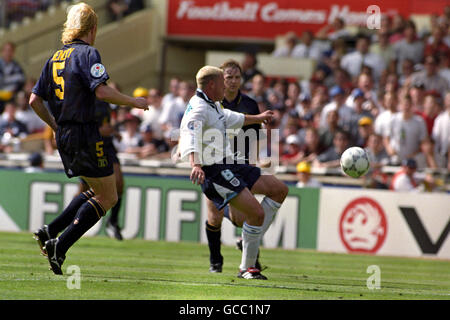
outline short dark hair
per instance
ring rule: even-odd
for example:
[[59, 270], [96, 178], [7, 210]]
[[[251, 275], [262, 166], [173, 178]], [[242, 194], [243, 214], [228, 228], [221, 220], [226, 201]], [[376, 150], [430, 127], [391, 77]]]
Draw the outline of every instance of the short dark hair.
[[239, 69], [239, 70], [242, 75], [242, 69], [240, 65], [236, 60], [232, 59], [229, 59], [222, 63], [223, 64], [219, 67], [224, 71], [227, 68], [235, 68]]

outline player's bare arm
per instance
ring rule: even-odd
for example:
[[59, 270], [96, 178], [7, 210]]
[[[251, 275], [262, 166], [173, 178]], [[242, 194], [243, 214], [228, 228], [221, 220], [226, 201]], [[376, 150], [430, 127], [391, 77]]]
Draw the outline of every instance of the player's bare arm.
[[268, 110], [258, 115], [245, 115], [244, 122], [244, 126], [247, 125], [255, 124], [266, 123], [272, 119], [274, 115], [273, 112], [274, 111]]
[[33, 93], [32, 92], [30, 98], [29, 102], [31, 106], [38, 116], [45, 122], [56, 132], [57, 128], [57, 125], [55, 120], [43, 103], [43, 99], [37, 95]]
[[111, 87], [104, 84], [100, 84], [95, 90], [96, 97], [100, 100], [110, 103], [118, 105], [125, 105], [130, 106], [141, 109], [148, 110], [148, 104], [145, 98], [140, 97], [134, 98], [126, 95]]

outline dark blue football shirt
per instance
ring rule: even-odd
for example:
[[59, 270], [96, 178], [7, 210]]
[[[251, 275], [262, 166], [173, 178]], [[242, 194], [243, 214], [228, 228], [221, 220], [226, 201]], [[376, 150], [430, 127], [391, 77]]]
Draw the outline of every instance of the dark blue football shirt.
[[52, 114], [58, 125], [67, 122], [84, 123], [95, 122], [95, 103], [96, 99], [95, 90], [98, 85], [107, 81], [109, 77], [104, 67], [101, 62], [101, 58], [99, 53], [96, 49], [85, 42], [80, 40], [76, 40], [63, 46], [63, 48], [54, 53], [52, 57], [46, 62], [38, 81], [32, 90], [32, 92], [48, 102]]
[[[224, 98], [222, 105], [226, 108], [233, 111], [251, 115], [256, 115], [260, 113], [258, 105], [255, 100], [244, 94], [239, 91], [236, 97], [233, 101], [228, 101]], [[242, 153], [242, 150], [238, 150], [239, 148], [236, 136], [234, 139], [233, 147], [235, 156], [240, 157], [245, 156], [245, 163], [249, 164], [250, 143], [257, 143], [257, 141], [252, 141], [247, 137], [245, 141], [245, 149]], [[248, 130], [251, 129], [255, 130], [257, 140], [259, 137], [259, 130], [262, 126], [259, 124], [253, 124], [251, 125], [243, 126], [242, 129], [244, 133]]]

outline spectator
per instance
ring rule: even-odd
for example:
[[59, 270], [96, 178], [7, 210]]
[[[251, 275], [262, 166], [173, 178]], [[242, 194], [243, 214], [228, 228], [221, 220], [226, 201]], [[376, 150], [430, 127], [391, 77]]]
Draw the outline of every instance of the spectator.
[[416, 111], [415, 113], [423, 118], [426, 124], [427, 128], [427, 133], [431, 136], [434, 123], [436, 118], [442, 110], [438, 100], [440, 96], [436, 91], [430, 91], [425, 94], [424, 105], [423, 111]]
[[356, 42], [356, 50], [347, 54], [342, 57], [341, 62], [341, 67], [347, 71], [351, 76], [353, 78], [357, 78], [361, 72], [363, 66], [369, 66], [373, 71], [374, 80], [378, 81], [380, 78], [383, 71], [386, 67], [386, 63], [381, 56], [375, 53], [369, 52], [370, 42], [370, 38], [364, 35], [358, 35]]
[[[385, 77], [385, 80], [383, 84], [384, 88], [384, 92], [392, 92], [396, 93], [398, 91], [399, 85], [399, 78], [397, 74], [395, 73], [387, 73]], [[380, 89], [379, 91], [381, 92], [382, 90]]]
[[327, 113], [326, 118], [326, 126], [321, 126], [318, 131], [321, 145], [323, 145], [325, 149], [327, 149], [331, 147], [333, 143], [333, 139], [336, 132], [339, 131], [343, 131], [342, 127], [340, 126], [339, 125], [339, 115], [337, 110], [331, 110]]
[[144, 0], [108, 0], [107, 6], [111, 21], [116, 21], [122, 18], [135, 12], [144, 9]]
[[326, 149], [321, 143], [318, 131], [314, 127], [310, 127], [305, 130], [304, 144], [301, 145], [301, 150], [298, 157], [297, 161], [306, 161], [311, 164], [316, 158], [319, 154], [323, 153]]
[[300, 144], [302, 145], [305, 143], [306, 131], [310, 128], [314, 128], [314, 116], [313, 112], [307, 112], [304, 116], [300, 116], [299, 119], [300, 129], [299, 129], [297, 134], [300, 140]]
[[390, 66], [395, 59], [395, 53], [393, 48], [389, 41], [389, 30], [385, 29], [380, 29], [377, 33], [377, 41], [370, 45], [369, 52], [377, 55], [381, 57], [384, 61], [385, 66]]
[[[366, 101], [364, 108], [371, 100], [375, 106], [376, 106], [379, 110], [381, 106], [379, 104], [377, 94], [375, 89], [374, 88], [374, 82], [371, 76], [365, 73], [362, 73], [358, 76], [357, 81], [357, 88], [358, 88], [364, 93], [364, 97]], [[350, 107], [352, 108], [353, 106], [353, 97], [351, 94], [347, 99], [345, 103]]]
[[161, 103], [162, 103], [164, 109], [164, 106], [169, 105], [175, 101], [179, 94], [179, 87], [181, 80], [177, 77], [172, 77], [169, 82], [169, 92], [164, 95]]
[[409, 89], [409, 93], [411, 97], [412, 101], [413, 111], [416, 112], [422, 112], [424, 109], [425, 87], [424, 83], [419, 79], [412, 81], [412, 85]]
[[386, 151], [383, 145], [383, 137], [375, 133], [371, 133], [368, 139], [366, 150], [368, 155], [370, 164], [372, 169], [378, 169], [384, 166], [389, 164], [389, 156]]
[[16, 116], [17, 108], [14, 102], [10, 102], [5, 105], [4, 113], [0, 122], [0, 135], [5, 135], [5, 133], [9, 133], [13, 137], [25, 137], [28, 133], [27, 129], [25, 124], [18, 120]]
[[283, 40], [284, 40], [284, 44], [275, 49], [272, 54], [275, 57], [290, 57], [293, 51], [293, 50], [297, 43], [297, 35], [293, 32], [288, 32], [285, 36]]
[[28, 134], [25, 124], [17, 120], [15, 115], [16, 113], [16, 107], [13, 102], [6, 103], [4, 112], [3, 116], [0, 120], [0, 151], [7, 153], [11, 152], [15, 152], [19, 151], [20, 146], [18, 138], [23, 138]]
[[169, 147], [163, 139], [157, 139], [154, 137], [154, 133], [152, 129], [151, 125], [147, 125], [141, 129], [141, 135], [142, 137], [138, 144], [138, 146], [135, 150], [137, 154], [138, 158], [147, 158], [160, 153], [167, 152], [169, 149]]
[[302, 34], [300, 43], [296, 45], [292, 52], [292, 57], [299, 58], [307, 58], [316, 60], [320, 60], [322, 52], [324, 48], [320, 41], [316, 41], [312, 32], [306, 29]]
[[361, 118], [360, 118], [358, 122], [358, 134], [356, 138], [355, 145], [364, 148], [367, 146], [368, 138], [369, 140], [370, 135], [374, 134], [374, 132], [373, 121], [371, 117], [367, 117], [365, 116]]
[[414, 177], [417, 167], [417, 162], [413, 159], [403, 159], [401, 169], [394, 175], [391, 181], [390, 189], [396, 191], [412, 191], [416, 190], [417, 192], [418, 183]]
[[334, 136], [333, 141], [333, 145], [327, 150], [319, 155], [314, 162], [314, 166], [319, 167], [332, 168], [332, 167], [336, 168], [340, 166], [340, 158], [342, 154], [349, 146], [349, 136], [347, 132], [339, 130]]
[[310, 96], [305, 94], [301, 94], [299, 97], [299, 102], [296, 107], [295, 110], [299, 116], [300, 118], [304, 118], [308, 116], [312, 116], [310, 120], [312, 120], [314, 111], [312, 109], [312, 102]]
[[410, 59], [407, 58], [403, 60], [401, 67], [401, 71], [399, 80], [399, 84], [402, 86], [405, 85], [410, 78], [414, 72], [414, 62]]
[[288, 136], [287, 137], [285, 141], [286, 147], [286, 152], [282, 155], [280, 160], [282, 165], [292, 165], [298, 162], [294, 160], [297, 158], [300, 151], [300, 141], [297, 135], [296, 134], [292, 134]]
[[450, 49], [448, 45], [444, 42], [444, 38], [446, 31], [441, 26], [437, 26], [433, 28], [433, 30], [432, 34], [427, 40], [426, 45], [424, 51], [424, 56], [430, 56], [428, 55], [437, 56], [450, 56]]
[[382, 104], [385, 110], [380, 114], [376, 117], [375, 121], [374, 128], [376, 134], [382, 136], [387, 136], [391, 119], [393, 118], [397, 111], [397, 105], [398, 101], [396, 92], [386, 92], [384, 95]]
[[[345, 27], [345, 22], [343, 18], [337, 17], [336, 17], [331, 24], [326, 25], [316, 33], [316, 38], [323, 40], [330, 40], [332, 41], [343, 38], [343, 39], [347, 38], [351, 36], [351, 34]], [[330, 33], [330, 30], [334, 30], [332, 31]]]
[[148, 95], [147, 100], [149, 105], [149, 109], [145, 112], [141, 118], [142, 120], [142, 126], [151, 125], [156, 139], [164, 139], [164, 134], [163, 129], [159, 121], [161, 116], [162, 110], [162, 98], [161, 94], [159, 90], [155, 88], [151, 88]]
[[19, 91], [16, 95], [15, 102], [17, 106], [16, 118], [18, 120], [26, 125], [28, 133], [32, 134], [33, 133], [41, 132], [45, 130], [46, 124], [45, 122], [41, 120], [28, 103], [29, 99], [26, 95], [24, 91]]
[[365, 118], [369, 118], [372, 122], [372, 116], [370, 112], [362, 108], [365, 101], [364, 93], [361, 89], [355, 88], [352, 92], [353, 102], [354, 106], [353, 107], [353, 112], [347, 127], [343, 127], [343, 129], [349, 132], [351, 136], [353, 141], [359, 141], [359, 128], [360, 124], [359, 123], [360, 119]]
[[425, 70], [414, 73], [411, 77], [411, 82], [417, 81], [423, 83], [426, 91], [436, 90], [443, 97], [448, 89], [449, 91], [450, 87], [446, 79], [440, 76], [438, 72], [438, 62], [436, 56], [427, 56], [425, 59]]
[[404, 18], [399, 14], [397, 14], [392, 17], [392, 30], [391, 34], [389, 38], [389, 43], [394, 44], [404, 38], [404, 31], [406, 26], [406, 22]]
[[326, 122], [328, 112], [332, 110], [337, 110], [339, 117], [339, 125], [344, 128], [345, 127], [349, 127], [351, 120], [353, 116], [354, 110], [345, 103], [346, 99], [345, 92], [341, 87], [336, 86], [330, 89], [330, 96], [333, 100], [325, 106], [322, 111], [321, 116], [321, 127], [327, 127], [327, 120]]
[[29, 158], [30, 165], [24, 169], [24, 172], [29, 173], [34, 173], [43, 172], [43, 165], [44, 163], [42, 155], [38, 152], [35, 152], [31, 154]]
[[431, 138], [428, 137], [422, 141], [420, 147], [420, 151], [414, 158], [414, 160], [416, 160], [418, 169], [419, 168], [430, 168], [434, 169], [438, 168], [437, 162], [438, 164], [437, 158], [435, 154], [434, 143]]
[[365, 176], [367, 186], [369, 187], [381, 189], [388, 189], [388, 176], [382, 172], [382, 167], [389, 164], [389, 156], [386, 152], [383, 146], [383, 136], [376, 134], [371, 134], [368, 139], [367, 146], [365, 149], [367, 153], [369, 159], [370, 167], [369, 172]]
[[402, 72], [402, 64], [405, 59], [409, 59], [415, 63], [413, 64], [418, 64], [422, 62], [424, 55], [423, 53], [424, 49], [424, 45], [421, 40], [417, 39], [415, 23], [411, 20], [407, 21], [403, 32], [404, 38], [398, 41], [394, 44], [395, 57], [397, 66], [397, 70], [400, 75]]
[[5, 3], [6, 15], [5, 13], [6, 21], [6, 25], [9, 26], [11, 22], [18, 22], [22, 21], [26, 17], [33, 17], [40, 8], [45, 9], [48, 5], [48, 0], [23, 0], [19, 1], [15, 0], [3, 0]]
[[255, 100], [258, 103], [263, 103], [268, 104], [265, 87], [265, 79], [263, 75], [261, 74], [256, 74], [251, 80], [251, 89], [249, 93], [248, 91], [248, 96]]
[[188, 103], [191, 98], [195, 93], [196, 88], [194, 83], [190, 81], [181, 81], [178, 86], [178, 95], [173, 101], [172, 99], [170, 103], [162, 104], [162, 110], [161, 115], [159, 121], [163, 130], [167, 132], [180, 127], [181, 119], [186, 109]]
[[450, 85], [450, 55], [440, 55], [439, 58], [439, 75], [447, 80], [447, 84], [448, 82]]
[[141, 97], [146, 98], [148, 95], [148, 89], [145, 88], [140, 86], [140, 87], [135, 88], [133, 92], [133, 97]]
[[308, 162], [304, 161], [302, 161], [297, 164], [296, 168], [298, 181], [296, 185], [297, 188], [303, 188], [307, 187], [312, 188], [320, 188], [322, 185], [319, 181], [311, 176], [311, 166]]
[[12, 99], [14, 94], [21, 89], [25, 82], [25, 75], [19, 63], [14, 60], [15, 51], [16, 45], [12, 42], [7, 42], [3, 44], [1, 49], [0, 66], [0, 113], [3, 111], [4, 103]]
[[264, 74], [257, 68], [258, 61], [255, 53], [253, 52], [245, 52], [241, 67], [242, 67], [242, 73], [243, 83], [244, 87], [248, 87], [245, 85], [256, 75], [260, 75]]
[[436, 119], [433, 128], [432, 133], [432, 137], [435, 142], [435, 151], [439, 159], [442, 159], [438, 163], [440, 167], [447, 167], [447, 170], [450, 170], [450, 158], [449, 154], [450, 150], [450, 92], [447, 92], [444, 98], [444, 105], [445, 109]]
[[392, 164], [395, 164], [409, 158], [414, 158], [420, 151], [420, 144], [427, 136], [426, 124], [421, 117], [413, 113], [411, 99], [410, 95], [406, 94], [401, 97], [400, 104], [400, 111], [393, 116], [388, 128], [384, 141], [386, 150], [391, 157]]
[[136, 149], [139, 145], [139, 141], [141, 141], [141, 136], [139, 130], [139, 125], [141, 122], [140, 118], [130, 113], [128, 113], [125, 118], [124, 124], [125, 130], [120, 132], [121, 139], [120, 141], [114, 140], [116, 148], [118, 152], [129, 153], [136, 153]]
[[287, 96], [285, 101], [284, 104], [288, 110], [292, 110], [295, 109], [299, 115], [302, 115], [298, 112], [302, 109], [301, 101], [300, 100], [301, 88], [298, 82], [294, 81], [289, 83], [287, 89]]

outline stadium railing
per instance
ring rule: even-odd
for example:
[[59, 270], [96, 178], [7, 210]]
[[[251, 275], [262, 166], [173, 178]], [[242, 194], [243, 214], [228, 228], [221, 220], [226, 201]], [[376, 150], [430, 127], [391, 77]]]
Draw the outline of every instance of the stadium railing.
[[[139, 159], [131, 154], [119, 153], [118, 156], [122, 165], [122, 171], [127, 174], [145, 174], [167, 176], [173, 176], [188, 177], [191, 170], [188, 163], [173, 163], [169, 158], [161, 159]], [[311, 174], [324, 185], [356, 187], [365, 187], [366, 180], [349, 178], [343, 174], [340, 168], [323, 168], [311, 167]], [[24, 168], [30, 165], [29, 159], [30, 153], [17, 152], [19, 153], [0, 153], [0, 168]], [[450, 192], [450, 172], [445, 169], [423, 169], [417, 171], [416, 178], [424, 178], [426, 174], [431, 174], [436, 178], [440, 179], [445, 183], [439, 191]], [[290, 183], [297, 183], [296, 170], [295, 166], [275, 166], [271, 172], [284, 181]], [[47, 154], [43, 155], [44, 161], [44, 169], [49, 170], [63, 170], [63, 165], [57, 152], [51, 155]], [[395, 174], [399, 169], [399, 167], [389, 166], [382, 167], [382, 172], [389, 176]]]

